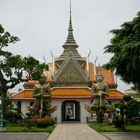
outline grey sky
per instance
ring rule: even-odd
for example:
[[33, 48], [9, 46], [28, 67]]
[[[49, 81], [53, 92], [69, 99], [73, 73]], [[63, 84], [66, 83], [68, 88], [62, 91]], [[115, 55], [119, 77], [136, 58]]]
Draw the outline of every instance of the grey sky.
[[[22, 40], [8, 49], [14, 53], [19, 54], [23, 56], [27, 56], [30, 54], [39, 60], [43, 60], [43, 54], [49, 62], [51, 59], [50, 50], [52, 50], [54, 56], [59, 56], [63, 50], [62, 46], [66, 39], [67, 35], [67, 31], [69, 19], [69, 0], [0, 0], [0, 24], [2, 24], [7, 31], [14, 35], [18, 36]], [[119, 28], [122, 23], [132, 20], [140, 9], [140, 0], [72, 0], [72, 17], [74, 33], [74, 36], [78, 45], [79, 45], [78, 51], [83, 57], [87, 56], [90, 48], [92, 53], [89, 60], [93, 62], [97, 55], [99, 58], [97, 63], [105, 64], [110, 58], [110, 54], [103, 54], [104, 50], [103, 49], [109, 42], [112, 36], [109, 32], [110, 30], [115, 28]], [[122, 86], [124, 89], [125, 87], [123, 84]]]

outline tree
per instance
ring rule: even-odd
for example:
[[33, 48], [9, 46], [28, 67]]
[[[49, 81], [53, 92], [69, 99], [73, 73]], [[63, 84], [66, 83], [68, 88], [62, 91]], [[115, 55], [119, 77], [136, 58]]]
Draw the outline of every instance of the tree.
[[[12, 36], [9, 32], [5, 32], [5, 31], [1, 24], [0, 27], [0, 97], [3, 97], [1, 98], [6, 99], [8, 90], [13, 88], [18, 84], [21, 82], [27, 81], [31, 79], [33, 80], [37, 80], [40, 79], [44, 69], [47, 69], [48, 67], [45, 63], [41, 63], [37, 60], [31, 56], [25, 57], [23, 58], [19, 55], [13, 55], [12, 53], [5, 50], [5, 47], [7, 47], [11, 44], [15, 43], [20, 40], [19, 39], [18, 37]], [[4, 109], [3, 110], [5, 114], [6, 106], [6, 102], [4, 99], [3, 104]]]
[[140, 115], [140, 102], [133, 98], [129, 95], [125, 95], [123, 98], [125, 106], [125, 113], [124, 111], [125, 115], [125, 122], [128, 123], [135, 124], [140, 123], [140, 119], [139, 121]]
[[126, 112], [126, 117], [129, 118], [136, 117], [140, 116], [139, 111], [140, 113], [140, 102], [139, 102], [136, 100], [132, 99], [128, 102]]
[[140, 12], [138, 12], [137, 16], [131, 21], [130, 22], [126, 22], [122, 24], [120, 29], [114, 29], [110, 31], [114, 36], [112, 38], [110, 42], [110, 44], [105, 47], [105, 53], [112, 53], [113, 55], [108, 63], [104, 65], [105, 67], [109, 69], [116, 70], [116, 74], [120, 76], [121, 76], [122, 80], [123, 80], [128, 83], [133, 83], [136, 89], [140, 90]]
[[39, 81], [39, 83], [34, 86], [33, 97], [35, 99], [32, 105], [28, 108], [30, 112], [30, 116], [31, 114], [33, 118], [37, 118], [35, 117], [40, 118], [51, 117], [51, 115], [57, 108], [56, 106], [52, 106], [51, 104], [51, 100], [50, 100], [51, 98], [50, 87], [51, 89], [50, 84], [47, 83], [46, 78], [45, 76], [42, 76]]

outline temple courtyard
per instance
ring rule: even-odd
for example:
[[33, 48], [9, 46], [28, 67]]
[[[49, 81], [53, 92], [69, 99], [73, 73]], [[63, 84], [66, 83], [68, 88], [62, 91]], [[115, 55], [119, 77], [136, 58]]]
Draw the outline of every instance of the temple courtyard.
[[65, 124], [58, 124], [50, 136], [49, 133], [38, 133], [34, 132], [30, 133], [0, 133], [0, 139], [3, 140], [39, 140], [139, 140], [140, 138], [140, 133], [133, 132], [135, 133], [129, 132], [130, 133], [124, 132], [113, 132], [99, 133], [89, 127], [88, 126], [87, 124], [73, 123], [75, 124], [69, 123]]

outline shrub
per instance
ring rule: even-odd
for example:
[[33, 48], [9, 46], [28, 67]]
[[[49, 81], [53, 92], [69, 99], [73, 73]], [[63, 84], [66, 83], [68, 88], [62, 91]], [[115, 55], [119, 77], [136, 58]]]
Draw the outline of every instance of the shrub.
[[97, 109], [97, 106], [91, 106], [91, 110], [94, 111], [98, 110]]
[[34, 121], [37, 125], [39, 127], [46, 127], [54, 124], [54, 119], [49, 117], [47, 118], [43, 118], [35, 119]]
[[5, 119], [10, 122], [13, 123], [17, 122], [17, 121], [21, 120], [21, 115], [14, 111], [7, 111], [5, 115]]
[[140, 117], [140, 113], [139, 115], [140, 109], [140, 102], [139, 102], [135, 100], [130, 100], [127, 105], [125, 113], [126, 114], [126, 118], [129, 119], [133, 118], [134, 117]]
[[122, 116], [120, 115], [118, 115], [114, 117], [113, 120], [114, 125], [118, 128], [123, 128], [124, 126], [124, 120]]
[[133, 124], [131, 125], [140, 124], [140, 117], [133, 117], [131, 118], [130, 118], [126, 120], [128, 124]]
[[131, 100], [133, 98], [129, 95], [125, 95], [123, 98], [123, 100], [127, 102]]
[[103, 105], [100, 107], [102, 111], [106, 111], [107, 109], [108, 108], [104, 105]]

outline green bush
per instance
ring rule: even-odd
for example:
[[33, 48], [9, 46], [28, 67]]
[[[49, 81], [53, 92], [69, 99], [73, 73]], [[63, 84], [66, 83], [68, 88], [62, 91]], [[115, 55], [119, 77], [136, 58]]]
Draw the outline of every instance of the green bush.
[[5, 115], [6, 122], [7, 121], [8, 121], [12, 123], [16, 123], [16, 122], [21, 120], [21, 115], [14, 111], [10, 111], [12, 110], [8, 111], [7, 111]]
[[127, 102], [131, 100], [133, 98], [129, 95], [125, 95], [123, 98], [123, 100]]
[[140, 113], [139, 115], [140, 109], [140, 102], [139, 102], [135, 100], [130, 100], [127, 105], [125, 113], [126, 114], [126, 118], [129, 119], [133, 118], [134, 117], [140, 117]]
[[120, 115], [118, 115], [114, 117], [113, 120], [114, 125], [118, 128], [123, 128], [124, 126], [124, 120], [122, 116]]
[[103, 105], [100, 107], [102, 111], [106, 111], [107, 109], [108, 108], [104, 105]]
[[140, 117], [133, 117], [131, 118], [130, 118], [126, 120], [128, 124], [133, 124], [131, 125], [140, 124]]

